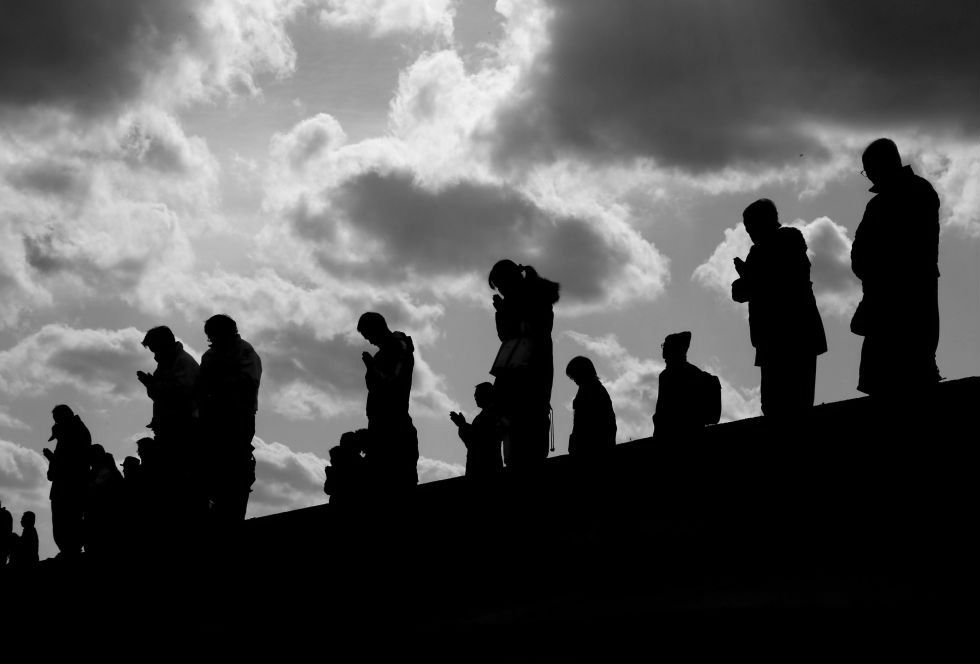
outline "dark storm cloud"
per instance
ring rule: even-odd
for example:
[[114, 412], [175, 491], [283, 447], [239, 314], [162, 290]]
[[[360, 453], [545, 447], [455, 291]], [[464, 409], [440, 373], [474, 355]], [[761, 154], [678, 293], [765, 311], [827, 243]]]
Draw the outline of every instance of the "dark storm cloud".
[[323, 339], [317, 338], [313, 330], [293, 325], [286, 325], [279, 329], [263, 332], [252, 339], [256, 347], [261, 349], [265, 377], [280, 386], [301, 382], [332, 393], [359, 394], [363, 391], [364, 371], [360, 356], [367, 346], [345, 336], [338, 335]]
[[149, 257], [128, 257], [120, 258], [107, 265], [99, 264], [90, 257], [79, 251], [68, 240], [58, 241], [50, 232], [35, 236], [29, 235], [22, 236], [26, 260], [29, 266], [42, 275], [53, 276], [59, 274], [71, 275], [90, 287], [104, 289], [108, 292], [128, 291], [138, 283], [149, 261]]
[[81, 2], [74, 0], [0, 0], [0, 106], [26, 107], [41, 105], [62, 107], [88, 114], [101, 112], [140, 95], [147, 73], [166, 65], [169, 56], [179, 50], [195, 50], [202, 46], [202, 32], [192, 0], [88, 0]]
[[565, 150], [603, 159], [653, 158], [661, 164], [700, 173], [729, 166], [780, 165], [801, 157], [819, 158], [825, 150], [807, 128], [810, 123], [875, 130], [904, 127], [976, 134], [980, 128], [980, 3], [955, 1], [813, 0], [682, 0], [602, 2], [572, 0], [552, 3], [555, 14], [550, 30], [551, 42], [528, 76], [528, 93], [500, 113], [497, 133], [490, 138], [502, 163], [532, 159], [550, 159]]
[[83, 198], [87, 194], [89, 187], [89, 181], [85, 174], [78, 168], [71, 165], [48, 161], [41, 161], [20, 166], [11, 170], [5, 177], [8, 183], [18, 189], [38, 194], [75, 199]]
[[89, 396], [103, 396], [112, 399], [124, 399], [135, 395], [143, 389], [135, 378], [136, 370], [152, 368], [152, 359], [141, 345], [143, 333], [131, 327], [117, 330], [95, 329], [78, 329], [56, 324], [49, 324], [21, 340], [13, 347], [0, 352], [0, 391], [13, 395], [39, 395], [58, 385], [72, 386]]
[[[354, 228], [383, 244], [384, 260], [372, 262], [373, 267], [382, 278], [399, 279], [408, 274], [427, 276], [453, 275], [472, 272], [485, 273], [496, 260], [507, 257], [534, 265], [543, 275], [561, 282], [564, 294], [581, 301], [596, 300], [603, 294], [604, 285], [630, 258], [626, 250], [607, 241], [588, 220], [568, 217], [553, 217], [509, 187], [463, 181], [434, 191], [419, 186], [410, 174], [366, 172], [343, 183], [331, 198], [335, 208]], [[300, 234], [309, 239], [328, 237], [327, 231], [317, 229], [317, 222], [330, 224], [328, 217], [318, 219], [305, 215], [295, 226]]]

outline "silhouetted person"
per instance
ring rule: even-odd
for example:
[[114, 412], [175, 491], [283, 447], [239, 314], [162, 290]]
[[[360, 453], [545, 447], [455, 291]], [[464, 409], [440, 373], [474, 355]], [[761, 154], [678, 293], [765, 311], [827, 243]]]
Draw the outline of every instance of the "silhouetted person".
[[138, 379], [146, 388], [148, 395], [153, 402], [153, 416], [148, 428], [154, 431], [155, 438], [166, 443], [175, 442], [187, 442], [193, 432], [196, 415], [194, 392], [199, 370], [198, 362], [185, 351], [181, 343], [176, 340], [171, 330], [164, 325], [148, 330], [142, 344], [153, 353], [157, 366], [152, 375], [137, 370]]
[[122, 469], [124, 480], [128, 482], [138, 482], [140, 478], [139, 476], [141, 471], [141, 462], [139, 458], [131, 456], [128, 456], [124, 458], [122, 465]]
[[509, 467], [525, 468], [538, 465], [547, 458], [549, 451], [550, 402], [554, 371], [552, 333], [554, 318], [553, 308], [559, 297], [559, 285], [538, 275], [532, 267], [519, 265], [505, 258], [494, 265], [488, 277], [489, 286], [499, 292], [493, 296], [496, 330], [501, 344], [490, 371], [495, 377], [494, 387], [497, 401], [504, 424], [504, 463]]
[[760, 199], [749, 205], [743, 212], [743, 222], [753, 244], [746, 260], [734, 259], [739, 278], [732, 284], [732, 296], [735, 302], [748, 302], [751, 344], [756, 348], [755, 365], [760, 367], [762, 411], [766, 415], [783, 417], [799, 414], [813, 406], [816, 370], [816, 357], [827, 350], [824, 327], [813, 295], [806, 241], [798, 229], [779, 225], [777, 209], [770, 199]]
[[22, 532], [12, 547], [10, 561], [12, 566], [18, 568], [27, 568], [35, 566], [39, 561], [39, 542], [35, 524], [36, 517], [33, 511], [25, 511], [21, 519]]
[[11, 513], [4, 507], [0, 504], [0, 568], [6, 566], [11, 551], [14, 546], [15, 539], [13, 531], [13, 518]]
[[484, 382], [476, 386], [474, 396], [476, 404], [481, 410], [474, 418], [472, 423], [468, 423], [464, 415], [458, 412], [450, 412], [450, 419], [458, 428], [458, 434], [467, 449], [465, 476], [473, 478], [486, 478], [498, 473], [503, 469], [502, 455], [502, 434], [501, 423], [495, 402], [494, 387], [490, 382]]
[[417, 464], [419, 456], [417, 433], [409, 413], [409, 406], [414, 366], [414, 346], [411, 338], [402, 332], [390, 331], [382, 314], [367, 311], [359, 319], [356, 330], [370, 343], [379, 349], [373, 356], [368, 351], [361, 354], [366, 369], [365, 380], [368, 393], [366, 408], [370, 438], [367, 460], [376, 479], [389, 489], [410, 488], [417, 484]]
[[913, 390], [934, 384], [940, 379], [935, 357], [939, 338], [938, 279], [939, 198], [929, 182], [913, 173], [911, 166], [903, 166], [897, 147], [891, 140], [882, 138], [872, 142], [863, 153], [864, 173], [873, 184], [870, 191], [876, 194], [868, 203], [852, 243], [851, 258], [853, 272], [862, 281], [863, 297], [851, 325], [852, 332], [864, 337], [857, 389], [868, 394]]
[[243, 520], [254, 477], [255, 462], [252, 443], [255, 433], [255, 419], [262, 369], [261, 360], [251, 345], [240, 337], [235, 321], [226, 315], [219, 314], [207, 319], [204, 328], [210, 347], [203, 355], [196, 388], [207, 471], [206, 485], [212, 514], [218, 521], [228, 523]]
[[45, 447], [42, 452], [49, 462], [47, 476], [52, 484], [50, 493], [53, 535], [61, 556], [68, 558], [79, 555], [83, 544], [83, 519], [89, 470], [89, 448], [91, 444], [91, 435], [82, 420], [67, 405], [57, 405], [52, 412], [54, 423], [49, 441], [57, 440], [54, 452]]
[[368, 446], [369, 434], [366, 428], [342, 434], [338, 445], [329, 450], [330, 465], [325, 468], [325, 479], [324, 490], [330, 497], [330, 505], [346, 505], [357, 502], [367, 489], [368, 475], [367, 461], [365, 457]]
[[717, 423], [720, 417], [720, 383], [716, 377], [689, 363], [686, 359], [692, 335], [687, 331], [668, 335], [662, 345], [663, 356], [666, 366], [659, 376], [658, 398], [654, 417], [654, 440], [683, 440], [695, 435], [706, 425]]
[[617, 423], [611, 400], [606, 389], [600, 381], [592, 361], [585, 356], [575, 356], [566, 366], [566, 374], [579, 388], [573, 400], [573, 428], [569, 438], [569, 455], [580, 458], [593, 457], [611, 450], [616, 444]]
[[90, 469], [87, 490], [85, 516], [85, 549], [88, 554], [103, 556], [114, 552], [120, 536], [121, 516], [124, 494], [123, 479], [112, 455], [99, 444], [94, 444], [89, 447], [89, 457]]

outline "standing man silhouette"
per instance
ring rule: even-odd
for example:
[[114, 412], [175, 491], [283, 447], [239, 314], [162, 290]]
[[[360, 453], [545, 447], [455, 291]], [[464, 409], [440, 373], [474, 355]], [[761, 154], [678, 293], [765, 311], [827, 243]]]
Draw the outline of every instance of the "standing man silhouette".
[[251, 345], [240, 337], [236, 322], [227, 315], [217, 314], [206, 320], [204, 328], [210, 347], [203, 355], [196, 387], [207, 469], [207, 490], [213, 516], [220, 522], [229, 523], [243, 520], [254, 475], [255, 462], [252, 443], [255, 433], [255, 419], [262, 368], [261, 360]]
[[52, 412], [54, 423], [49, 441], [56, 440], [54, 452], [47, 448], [42, 450], [49, 463], [47, 476], [51, 483], [50, 499], [51, 503], [53, 535], [60, 552], [59, 556], [70, 558], [79, 556], [84, 542], [83, 523], [89, 468], [89, 449], [92, 443], [90, 432], [80, 418], [66, 405], [56, 405]]
[[402, 332], [390, 330], [383, 316], [375, 312], [366, 312], [360, 318], [357, 325], [358, 332], [379, 350], [372, 356], [369, 352], [362, 352], [362, 360], [365, 366], [365, 381], [368, 392], [366, 407], [369, 437], [367, 461], [376, 480], [384, 491], [407, 489], [417, 485], [418, 438], [409, 410], [414, 364], [414, 346], [411, 338]]
[[196, 360], [185, 351], [181, 343], [176, 340], [171, 330], [164, 325], [148, 330], [141, 344], [153, 353], [157, 366], [152, 374], [137, 370], [137, 376], [153, 402], [153, 416], [148, 428], [154, 431], [155, 438], [168, 444], [172, 441], [179, 443], [184, 442], [192, 435], [196, 416], [196, 405], [194, 401], [194, 389], [200, 368]]
[[851, 331], [864, 337], [857, 390], [874, 395], [935, 384], [939, 379], [936, 357], [939, 336], [938, 279], [939, 198], [930, 183], [913, 172], [910, 166], [903, 166], [896, 144], [886, 137], [871, 142], [862, 155], [864, 173], [873, 184], [870, 191], [876, 194], [867, 204], [864, 215], [856, 231], [851, 253], [852, 271], [862, 281], [863, 297], [851, 323]]
[[743, 210], [743, 223], [753, 243], [746, 260], [736, 257], [734, 261], [739, 277], [732, 285], [732, 297], [737, 302], [748, 303], [751, 344], [756, 348], [755, 364], [760, 367], [762, 411], [765, 415], [782, 417], [798, 415], [814, 405], [816, 357], [827, 350], [824, 327], [813, 295], [806, 241], [798, 229], [780, 225], [776, 207], [770, 199], [758, 199]]

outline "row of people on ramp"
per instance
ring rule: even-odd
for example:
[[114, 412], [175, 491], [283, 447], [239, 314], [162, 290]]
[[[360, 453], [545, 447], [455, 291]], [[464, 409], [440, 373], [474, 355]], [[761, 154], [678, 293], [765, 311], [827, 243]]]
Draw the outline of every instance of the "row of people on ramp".
[[[871, 181], [874, 197], [868, 202], [851, 249], [852, 268], [864, 292], [851, 323], [851, 331], [863, 338], [857, 390], [887, 399], [898, 390], [929, 387], [940, 379], [935, 356], [939, 338], [938, 275], [939, 199], [931, 185], [903, 164], [896, 144], [884, 137], [871, 142], [862, 155], [863, 175]], [[449, 414], [467, 450], [466, 475], [490, 475], [503, 467], [532, 468], [548, 457], [551, 391], [554, 374], [552, 332], [559, 285], [539, 275], [532, 267], [501, 259], [493, 267], [488, 277], [500, 345], [490, 369], [495, 381], [477, 385], [474, 397], [481, 412], [469, 423], [461, 413]], [[761, 376], [761, 409], [765, 416], [793, 421], [814, 405], [817, 357], [828, 350], [824, 327], [813, 290], [807, 243], [799, 228], [781, 225], [775, 203], [763, 197], [747, 206], [741, 216], [752, 245], [747, 257], [733, 259], [737, 278], [730, 287], [733, 301], [748, 304], [750, 339]], [[333, 497], [343, 496], [350, 477], [373, 478], [374, 470], [401, 459], [408, 478], [418, 457], [417, 439], [408, 414], [412, 343], [404, 334], [389, 331], [378, 314], [365, 314], [373, 332], [364, 336], [381, 349], [376, 356], [400, 357], [398, 362], [372, 363], [365, 357], [369, 395], [374, 385], [400, 389], [391, 424], [368, 411], [368, 428], [343, 435], [340, 445], [332, 449], [325, 490]], [[686, 438], [703, 426], [720, 421], [721, 391], [718, 379], [685, 361], [692, 333], [669, 334], [662, 347], [666, 367], [660, 375], [653, 438]], [[577, 357], [569, 362], [565, 373], [578, 385], [568, 453], [587, 457], [615, 444], [616, 421], [611, 402], [589, 358]]]
[[[253, 441], [262, 363], [254, 348], [239, 335], [236, 322], [225, 314], [209, 317], [203, 329], [209, 345], [199, 366], [165, 326], [150, 329], [143, 342], [158, 364], [152, 374], [137, 372], [153, 404], [152, 437], [139, 441], [154, 461], [144, 458], [135, 478], [167, 477], [186, 489], [188, 507], [210, 522], [227, 524], [243, 520], [254, 476]], [[865, 149], [863, 163], [874, 192], [852, 242], [852, 268], [863, 287], [863, 298], [850, 324], [853, 332], [864, 337], [857, 389], [874, 396], [933, 385], [940, 379], [934, 356], [938, 342], [938, 198], [930, 184], [902, 165], [896, 145], [880, 138]], [[474, 396], [480, 412], [471, 422], [458, 412], [449, 414], [467, 451], [467, 475], [489, 475], [504, 467], [529, 470], [540, 466], [553, 448], [551, 397], [554, 369], [552, 333], [560, 286], [529, 267], [504, 258], [493, 265], [488, 278], [499, 346], [488, 370], [494, 381], [478, 384]], [[743, 222], [753, 244], [745, 259], [736, 257], [732, 299], [748, 304], [750, 337], [761, 374], [761, 403], [764, 416], [794, 419], [813, 406], [817, 358], [828, 348], [810, 277], [811, 265], [804, 236], [798, 229], [781, 225], [774, 202], [761, 198], [743, 210]], [[331, 449], [325, 489], [333, 502], [344, 502], [365, 485], [375, 494], [407, 491], [417, 484], [418, 436], [409, 411], [415, 348], [409, 335], [391, 330], [381, 313], [369, 312], [361, 315], [356, 329], [377, 351], [364, 354], [367, 427], [347, 434]], [[112, 485], [115, 462], [91, 437], [81, 420], [65, 405], [54, 408], [53, 451], [47, 450], [55, 540], [62, 553], [75, 556], [85, 542], [83, 521], [90, 521], [88, 530], [99, 542], [99, 491], [92, 492], [93, 477]], [[721, 403], [719, 380], [687, 362], [691, 332], [669, 334], [662, 347], [666, 367], [660, 375], [654, 438], [683, 438], [720, 419]], [[617, 424], [611, 401], [589, 358], [578, 356], [567, 363], [566, 375], [577, 384], [569, 453], [587, 458], [615, 445]], [[203, 459], [198, 465], [181, 464], [174, 455], [187, 440], [196, 441]]]

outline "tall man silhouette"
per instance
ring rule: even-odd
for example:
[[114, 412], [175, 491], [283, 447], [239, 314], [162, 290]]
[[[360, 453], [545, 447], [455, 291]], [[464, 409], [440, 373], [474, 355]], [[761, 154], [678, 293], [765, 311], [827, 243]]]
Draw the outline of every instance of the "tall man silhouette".
[[153, 402], [153, 416], [148, 428], [153, 429], [156, 440], [184, 442], [193, 432], [193, 424], [196, 417], [196, 405], [194, 401], [194, 389], [200, 368], [196, 360], [185, 351], [181, 343], [176, 340], [171, 330], [164, 325], [148, 330], [141, 344], [153, 353], [157, 366], [152, 375], [138, 370], [137, 376]]
[[870, 191], [876, 194], [868, 203], [852, 244], [851, 259], [853, 272], [862, 281], [863, 297], [851, 325], [852, 331], [864, 337], [857, 389], [870, 395], [933, 385], [940, 379], [935, 357], [939, 338], [938, 277], [939, 198], [929, 182], [913, 173], [911, 167], [902, 165], [897, 146], [890, 139], [882, 138], [872, 142], [863, 153], [864, 173], [873, 184]]
[[255, 462], [252, 443], [255, 432], [255, 419], [262, 368], [261, 360], [251, 345], [240, 337], [236, 322], [225, 314], [218, 314], [208, 319], [203, 327], [211, 348], [203, 354], [196, 388], [207, 470], [207, 490], [213, 516], [220, 522], [243, 521], [254, 476]]
[[784, 417], [797, 415], [813, 406], [816, 370], [816, 357], [827, 350], [824, 329], [812, 290], [806, 242], [800, 230], [779, 224], [777, 208], [770, 199], [759, 199], [743, 210], [743, 223], [753, 243], [746, 260], [736, 257], [734, 261], [739, 277], [732, 285], [732, 296], [735, 302], [748, 302], [751, 344], [756, 348], [755, 364], [760, 367], [762, 411], [765, 415]]
[[66, 405], [56, 405], [52, 412], [54, 423], [49, 441], [56, 440], [54, 452], [46, 447], [42, 450], [49, 463], [47, 476], [51, 483], [50, 499], [51, 504], [53, 535], [62, 557], [71, 558], [80, 555], [83, 544], [83, 518], [89, 471], [89, 449], [92, 443], [90, 432], [80, 418]]
[[366, 312], [358, 320], [357, 331], [370, 343], [379, 349], [373, 356], [367, 352], [362, 353], [362, 360], [365, 366], [365, 381], [368, 392], [366, 410], [368, 421], [369, 443], [366, 457], [372, 473], [384, 490], [398, 490], [413, 487], [417, 484], [417, 462], [419, 457], [417, 433], [409, 412], [409, 405], [414, 365], [414, 346], [411, 338], [402, 332], [390, 330], [383, 316], [375, 312]]

